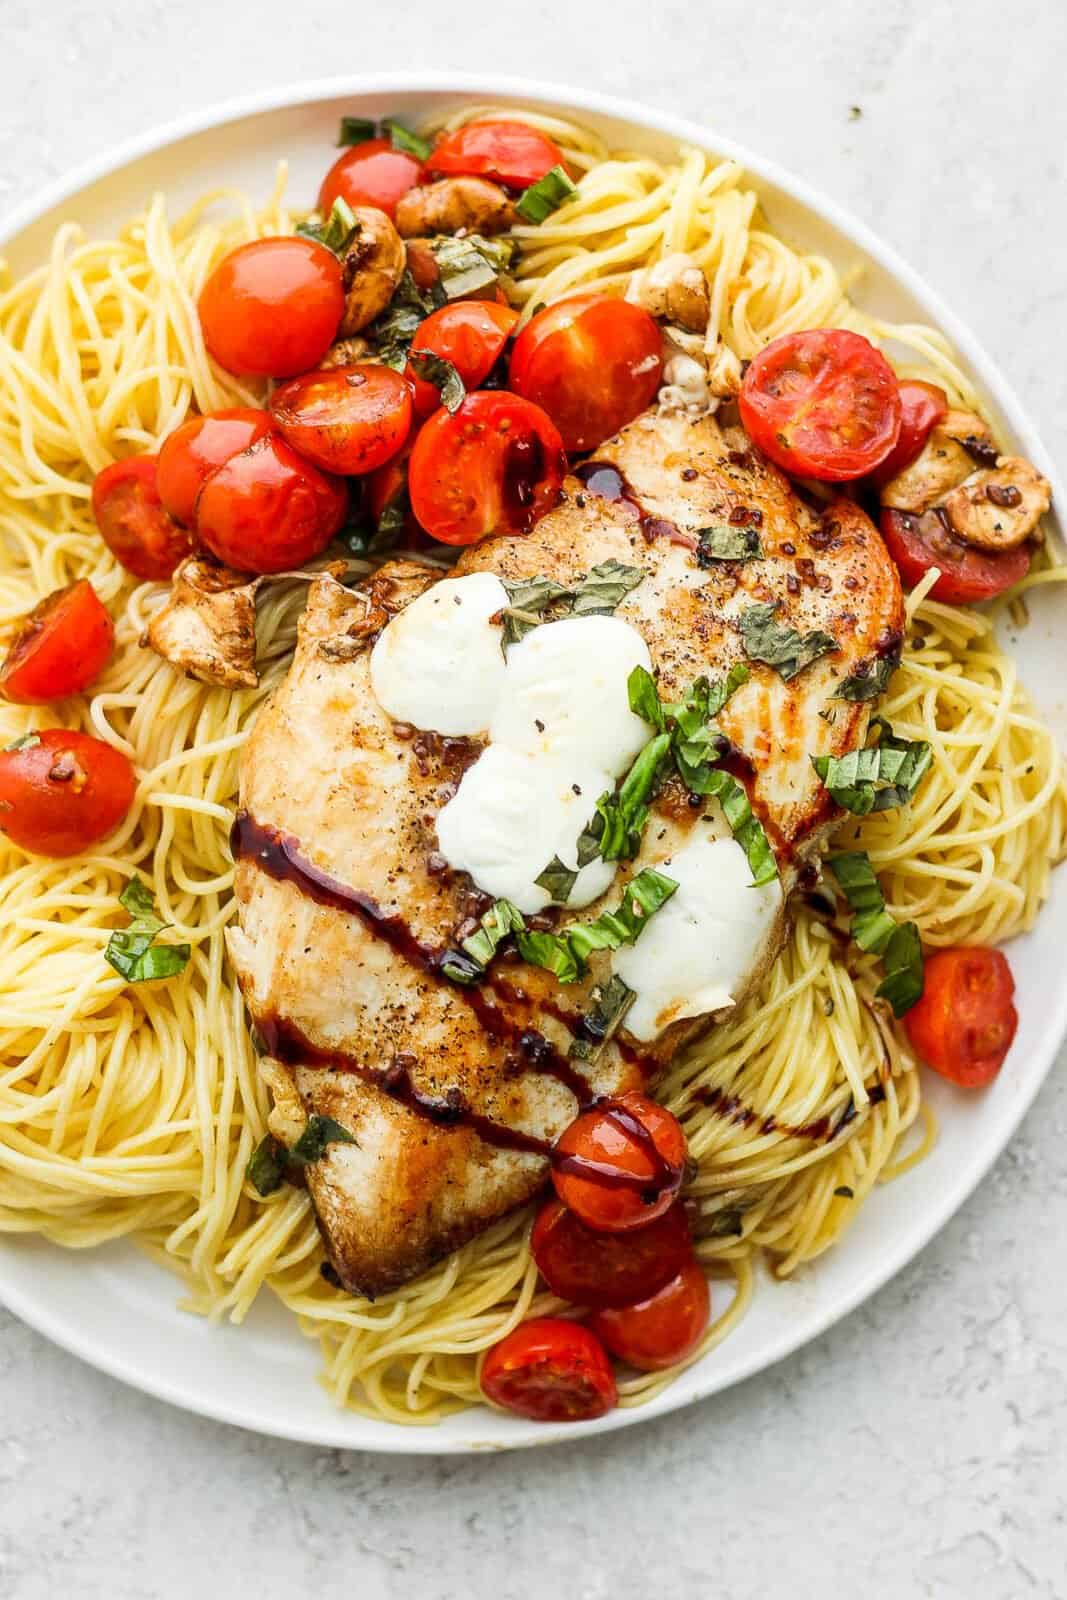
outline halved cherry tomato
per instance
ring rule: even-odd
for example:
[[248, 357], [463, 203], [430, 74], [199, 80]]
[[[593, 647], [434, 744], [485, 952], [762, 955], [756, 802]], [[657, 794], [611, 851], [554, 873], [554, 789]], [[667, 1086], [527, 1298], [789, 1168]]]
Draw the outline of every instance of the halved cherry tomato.
[[490, 1349], [483, 1364], [480, 1381], [483, 1392], [491, 1402], [537, 1421], [583, 1421], [602, 1416], [617, 1404], [617, 1389], [611, 1365], [599, 1340], [580, 1323], [554, 1318], [540, 1318], [525, 1322]]
[[208, 351], [223, 368], [235, 374], [287, 377], [316, 367], [335, 338], [345, 302], [341, 264], [336, 255], [316, 241], [295, 236], [266, 237], [236, 248], [219, 263], [203, 286], [198, 303], [201, 325]]
[[160, 498], [170, 516], [187, 527], [193, 527], [196, 500], [206, 478], [219, 466], [272, 429], [269, 411], [251, 408], [232, 408], [190, 418], [165, 439], [159, 451], [156, 482]]
[[897, 443], [874, 472], [873, 479], [877, 485], [882, 486], [915, 461], [924, 448], [932, 430], [947, 414], [948, 402], [945, 392], [938, 386], [919, 380], [906, 380], [899, 384], [901, 407], [901, 425]]
[[559, 429], [566, 449], [572, 453], [593, 450], [652, 403], [660, 383], [662, 370], [661, 333], [654, 319], [638, 305], [597, 293], [585, 293], [561, 301], [536, 314], [517, 337], [510, 361], [510, 385], [514, 391], [544, 408]]
[[583, 1113], [563, 1131], [553, 1152], [552, 1180], [559, 1199], [591, 1229], [607, 1232], [623, 1232], [642, 1227], [669, 1210], [682, 1183], [687, 1149], [684, 1131], [675, 1117], [643, 1093], [632, 1091]]
[[112, 832], [130, 809], [136, 786], [135, 774], [127, 757], [107, 743], [80, 732], [62, 729], [43, 730], [35, 743], [0, 751], [0, 829], [26, 851], [53, 857], [66, 857], [80, 852]]
[[655, 1371], [670, 1367], [692, 1353], [702, 1338], [710, 1319], [710, 1294], [707, 1278], [697, 1262], [691, 1261], [667, 1284], [645, 1300], [625, 1308], [600, 1310], [590, 1319], [590, 1326], [610, 1352], [629, 1365], [643, 1371]]
[[739, 400], [741, 420], [750, 437], [769, 458], [789, 473], [829, 481], [848, 481], [872, 472], [897, 444], [901, 425], [901, 404], [897, 380], [888, 362], [866, 338], [846, 330], [821, 329], [781, 336], [769, 344], [751, 361], [744, 378]]
[[308, 373], [290, 380], [275, 390], [270, 403], [275, 425], [294, 449], [325, 470], [344, 475], [362, 475], [382, 465], [402, 447], [410, 431], [412, 418], [412, 388], [402, 375], [382, 364], [359, 364]]
[[321, 186], [318, 198], [318, 209], [324, 216], [328, 215], [336, 198], [342, 198], [352, 207], [375, 207], [393, 218], [398, 200], [421, 181], [423, 174], [422, 164], [411, 154], [393, 149], [390, 139], [378, 138], [365, 141], [342, 152], [330, 168]]
[[414, 445], [409, 470], [411, 505], [418, 522], [437, 540], [454, 545], [472, 544], [493, 533], [524, 533], [556, 503], [566, 467], [562, 441], [551, 419], [537, 406], [506, 391], [476, 391], [468, 395], [454, 416], [442, 408], [424, 425]]
[[558, 145], [546, 135], [519, 120], [489, 119], [469, 123], [440, 137], [427, 161], [427, 169], [437, 175], [476, 175], [486, 177], [512, 189], [524, 189], [536, 182], [555, 166], [565, 161]]
[[[468, 390], [476, 389], [489, 375], [518, 319], [518, 313], [510, 307], [484, 301], [455, 301], [433, 312], [419, 325], [411, 345], [412, 352], [430, 352], [446, 359], [455, 367]], [[410, 362], [405, 375], [414, 386], [415, 413], [421, 418], [431, 415], [442, 404], [439, 392], [431, 382], [418, 378]]]
[[166, 581], [191, 549], [190, 537], [186, 530], [178, 525], [162, 505], [157, 485], [157, 457], [146, 454], [115, 462], [97, 475], [92, 489], [92, 506], [95, 519], [104, 541], [120, 563], [141, 580]]
[[1030, 567], [1031, 547], [1024, 545], [998, 553], [989, 553], [972, 548], [954, 535], [947, 523], [933, 510], [917, 515], [883, 507], [880, 522], [882, 537], [906, 587], [913, 588], [932, 567], [940, 568], [940, 575], [929, 592], [934, 599], [948, 603], [966, 604], [984, 601], [1002, 593], [1025, 577]]
[[957, 947], [938, 951], [926, 959], [924, 994], [903, 1019], [910, 1039], [919, 1056], [938, 1073], [962, 1087], [974, 1088], [987, 1084], [998, 1074], [1016, 1033], [1019, 1018], [1013, 1002], [1015, 984], [1008, 961], [1000, 950], [982, 947]]
[[531, 1252], [551, 1292], [576, 1304], [597, 1307], [627, 1306], [654, 1293], [678, 1273], [691, 1256], [690, 1232], [681, 1203], [676, 1203], [661, 1216], [641, 1228], [620, 1235], [591, 1230], [557, 1200], [550, 1200], [540, 1210], [531, 1235]]
[[111, 617], [88, 580], [79, 580], [44, 597], [24, 620], [0, 671], [0, 694], [9, 701], [22, 704], [43, 704], [84, 690], [99, 675], [110, 656], [115, 635]]
[[295, 567], [319, 554], [343, 525], [349, 504], [345, 483], [324, 473], [303, 458], [278, 434], [268, 434], [223, 464], [206, 481], [196, 504], [197, 531], [204, 544], [221, 562], [246, 572], [273, 573]]

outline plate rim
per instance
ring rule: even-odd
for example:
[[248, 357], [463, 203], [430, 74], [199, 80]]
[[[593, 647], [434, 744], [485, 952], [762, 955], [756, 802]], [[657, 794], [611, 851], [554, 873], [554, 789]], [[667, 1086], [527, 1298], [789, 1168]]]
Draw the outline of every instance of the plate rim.
[[[352, 96], [445, 94], [491, 100], [497, 97], [523, 98], [618, 119], [735, 160], [749, 173], [784, 192], [855, 243], [928, 310], [934, 322], [966, 360], [1053, 487], [1054, 504], [1067, 505], [1059, 475], [1009, 381], [975, 335], [917, 270], [849, 209], [776, 162], [707, 126], [627, 98], [565, 83], [519, 76], [427, 70], [326, 76], [280, 84], [220, 100], [132, 135], [70, 170], [0, 217], [0, 250], [47, 213], [100, 180], [175, 143], [255, 115]], [[273, 1437], [314, 1445], [389, 1454], [477, 1455], [490, 1451], [539, 1447], [598, 1436], [670, 1414], [765, 1371], [826, 1332], [872, 1296], [928, 1245], [984, 1179], [1015, 1133], [1048, 1076], [1067, 1033], [1067, 985], [1050, 1011], [1037, 1051], [1040, 1062], [1001, 1121], [987, 1151], [976, 1167], [962, 1170], [895, 1247], [873, 1256], [855, 1283], [796, 1332], [789, 1325], [767, 1347], [740, 1361], [726, 1382], [717, 1381], [713, 1369], [690, 1388], [676, 1383], [643, 1407], [618, 1409], [591, 1423], [536, 1428], [515, 1423], [513, 1434], [474, 1439], [451, 1436], [441, 1428], [411, 1428], [395, 1424], [389, 1436], [368, 1440], [344, 1436], [340, 1423], [357, 1430], [365, 1418], [338, 1408], [336, 1428], [257, 1422], [242, 1409], [167, 1381], [166, 1374], [131, 1374], [124, 1362], [5, 1279], [0, 1262], [0, 1304], [58, 1346], [105, 1374], [188, 1412]]]

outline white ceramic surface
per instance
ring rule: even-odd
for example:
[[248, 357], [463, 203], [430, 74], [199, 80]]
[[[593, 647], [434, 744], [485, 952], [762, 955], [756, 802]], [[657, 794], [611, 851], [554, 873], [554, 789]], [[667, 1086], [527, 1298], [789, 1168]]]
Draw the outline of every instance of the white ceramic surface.
[[[0, 1299], [49, 1337], [117, 1377], [192, 1410], [280, 1436], [365, 1449], [436, 1452], [507, 1448], [602, 1432], [662, 1413], [725, 1387], [784, 1356], [860, 1303], [919, 1250], [969, 1193], [1006, 1142], [1038, 1088], [1067, 1029], [1067, 996], [1062, 987], [1062, 949], [1067, 936], [1067, 882], [1061, 877], [1037, 930], [1012, 948], [1023, 1024], [1008, 1063], [993, 1088], [981, 1097], [960, 1097], [938, 1081], [929, 1088], [942, 1124], [936, 1152], [911, 1175], [875, 1194], [842, 1245], [789, 1285], [763, 1285], [741, 1329], [651, 1405], [560, 1433], [476, 1410], [432, 1430], [404, 1430], [336, 1411], [313, 1380], [317, 1354], [277, 1306], [262, 1304], [242, 1328], [213, 1329], [176, 1311], [177, 1283], [125, 1245], [76, 1256], [24, 1238], [0, 1242]], [[419, 75], [327, 81], [227, 105], [130, 144], [15, 213], [0, 230], [5, 253], [17, 273], [36, 264], [56, 223], [74, 217], [92, 232], [117, 224], [160, 186], [181, 202], [209, 184], [232, 181], [263, 195], [280, 156], [290, 161], [292, 195], [310, 200], [327, 159], [340, 111], [421, 114], [483, 98], [571, 111], [615, 140], [663, 154], [679, 141], [701, 144], [742, 161], [760, 192], [772, 226], [790, 240], [865, 269], [857, 297], [863, 305], [893, 318], [919, 318], [941, 325], [970, 367], [1005, 432], [1054, 479], [1051, 465], [995, 365], [915, 274], [864, 229], [803, 184], [731, 142], [695, 126], [588, 93], [536, 84]], [[1055, 655], [1055, 634], [1063, 632], [1064, 606], [1046, 592], [1018, 646], [1026, 676], [1044, 712], [1065, 732], [1064, 708]]]

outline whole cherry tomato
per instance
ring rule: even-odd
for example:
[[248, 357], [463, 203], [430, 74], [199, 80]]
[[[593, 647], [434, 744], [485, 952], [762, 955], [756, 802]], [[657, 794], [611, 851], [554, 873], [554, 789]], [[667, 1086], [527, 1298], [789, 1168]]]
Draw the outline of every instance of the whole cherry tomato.
[[171, 517], [188, 528], [194, 525], [196, 499], [207, 477], [233, 455], [244, 449], [271, 430], [272, 422], [268, 411], [251, 408], [231, 408], [200, 416], [191, 417], [164, 440], [159, 452], [156, 481], [160, 499]]
[[982, 947], [957, 947], [938, 951], [926, 958], [924, 994], [903, 1020], [914, 1049], [927, 1064], [952, 1082], [967, 1088], [981, 1087], [990, 1082], [1000, 1070], [1017, 1030], [1018, 1016], [1013, 1001], [1015, 986], [1009, 963], [1000, 950]]
[[298, 455], [280, 435], [268, 434], [223, 464], [206, 480], [196, 505], [197, 529], [202, 542], [219, 560], [242, 571], [264, 574], [288, 570], [318, 555], [342, 527], [347, 513], [348, 497], [344, 482], [325, 474]]
[[939, 387], [920, 380], [906, 380], [899, 384], [901, 407], [901, 425], [897, 443], [873, 473], [874, 482], [881, 487], [913, 463], [923, 450], [932, 430], [947, 414], [948, 402], [944, 391]]
[[393, 218], [398, 200], [422, 180], [423, 168], [417, 158], [406, 152], [394, 150], [389, 139], [376, 137], [344, 150], [330, 168], [321, 186], [318, 199], [318, 210], [327, 217], [336, 199], [342, 198], [352, 207], [375, 207]]
[[690, 1233], [683, 1209], [679, 1202], [647, 1225], [620, 1235], [590, 1230], [558, 1200], [549, 1200], [540, 1210], [531, 1235], [531, 1250], [543, 1278], [553, 1293], [576, 1304], [597, 1307], [625, 1306], [647, 1297], [676, 1275], [691, 1257]]
[[[431, 353], [446, 359], [455, 367], [468, 391], [475, 389], [488, 377], [518, 319], [518, 313], [508, 306], [477, 300], [459, 300], [432, 312], [419, 326], [411, 344], [412, 353]], [[405, 374], [414, 387], [415, 413], [422, 419], [433, 413], [441, 403], [440, 393], [433, 383], [418, 377], [410, 363]]]
[[897, 380], [890, 365], [865, 337], [842, 329], [819, 329], [782, 336], [768, 344], [751, 362], [744, 376], [739, 400], [741, 420], [749, 436], [768, 457], [787, 472], [827, 481], [847, 481], [872, 472], [897, 444], [901, 425], [901, 402]]
[[984, 601], [1002, 593], [1025, 577], [1029, 569], [1031, 550], [1026, 544], [997, 554], [974, 549], [955, 536], [950, 526], [933, 510], [917, 515], [883, 507], [880, 522], [882, 537], [906, 587], [913, 588], [934, 566], [941, 571], [930, 592], [932, 598], [948, 603], [967, 604]]
[[80, 852], [111, 833], [127, 814], [137, 786], [134, 771], [126, 756], [105, 742], [80, 732], [56, 728], [43, 731], [33, 742], [0, 751], [0, 830], [26, 851], [52, 857], [66, 857]]
[[382, 364], [359, 364], [306, 373], [279, 386], [271, 398], [271, 413], [277, 427], [292, 447], [324, 470], [346, 475], [365, 474], [382, 465], [402, 447], [410, 431], [412, 418], [412, 389], [403, 376]]
[[617, 1389], [611, 1365], [600, 1341], [582, 1324], [556, 1318], [540, 1318], [525, 1322], [490, 1349], [484, 1361], [480, 1379], [483, 1392], [492, 1403], [537, 1421], [583, 1421], [602, 1416], [617, 1403]]
[[707, 1278], [697, 1262], [691, 1261], [668, 1283], [646, 1299], [629, 1307], [599, 1310], [590, 1320], [590, 1326], [610, 1352], [629, 1365], [643, 1371], [656, 1371], [672, 1366], [692, 1353], [701, 1340], [710, 1320], [710, 1296]]
[[523, 533], [556, 504], [566, 465], [562, 443], [555, 425], [539, 407], [505, 391], [476, 391], [468, 395], [454, 415], [442, 408], [424, 425], [415, 442], [410, 463], [409, 482], [412, 509], [420, 525], [437, 540], [454, 545], [473, 544], [492, 533]]
[[684, 1131], [675, 1117], [646, 1095], [633, 1091], [581, 1113], [560, 1137], [553, 1152], [552, 1179], [558, 1198], [591, 1229], [607, 1232], [625, 1232], [647, 1224], [670, 1208], [682, 1184], [687, 1150]]
[[104, 541], [119, 562], [141, 580], [165, 581], [191, 550], [190, 535], [174, 521], [161, 502], [157, 484], [158, 461], [154, 455], [126, 458], [114, 463], [98, 474], [93, 484], [92, 505], [94, 516]]
[[199, 297], [199, 314], [205, 342], [212, 357], [226, 370], [235, 374], [286, 377], [317, 367], [335, 337], [344, 309], [345, 298], [341, 264], [336, 255], [316, 241], [295, 236], [266, 237], [236, 248], [219, 263], [206, 282]]
[[600, 293], [585, 293], [562, 300], [535, 315], [517, 337], [509, 363], [510, 388], [543, 408], [557, 425], [568, 452], [592, 451], [652, 403], [660, 384], [662, 369], [662, 337], [656, 321], [639, 306]]
[[437, 176], [473, 175], [486, 177], [515, 190], [527, 188], [565, 160], [559, 146], [545, 134], [520, 121], [504, 119], [487, 119], [468, 123], [453, 132], [444, 134], [438, 139], [427, 162], [427, 169]]
[[109, 614], [89, 581], [81, 580], [48, 594], [25, 618], [0, 671], [0, 692], [7, 700], [23, 704], [43, 704], [81, 691], [94, 681], [108, 662], [113, 646], [114, 628]]

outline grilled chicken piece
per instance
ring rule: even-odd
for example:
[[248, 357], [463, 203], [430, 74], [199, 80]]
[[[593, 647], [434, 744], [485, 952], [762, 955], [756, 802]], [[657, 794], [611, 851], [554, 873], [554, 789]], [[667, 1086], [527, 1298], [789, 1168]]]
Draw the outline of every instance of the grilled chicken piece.
[[[371, 612], [386, 613], [436, 580], [426, 569], [395, 562], [363, 591], [350, 592], [328, 576], [313, 584], [291, 673], [258, 719], [243, 760], [236, 878], [239, 924], [229, 935], [231, 954], [275, 1084], [283, 1071], [308, 1113], [334, 1117], [358, 1142], [332, 1144], [306, 1175], [331, 1261], [346, 1287], [370, 1295], [398, 1286], [537, 1192], [547, 1175], [546, 1147], [576, 1114], [575, 1087], [615, 1095], [648, 1080], [708, 1018], [681, 1021], [644, 1046], [622, 1028], [592, 1063], [567, 1060], [568, 1045], [606, 958], [597, 955], [587, 980], [562, 988], [548, 972], [505, 957], [474, 990], [440, 980], [433, 954], [456, 944], [458, 925], [485, 907], [463, 876], [440, 871], [434, 821], [481, 745], [393, 726], [371, 691], [366, 629]], [[759, 663], [720, 719], [725, 732], [754, 769], [753, 802], [775, 847], [786, 892], [835, 813], [808, 759], [811, 753], [840, 754], [863, 740], [870, 706], [831, 698], [841, 682], [899, 646], [903, 613], [898, 577], [875, 529], [857, 506], [843, 499], [816, 516], [738, 430], [650, 413], [600, 450], [601, 470], [566, 480], [564, 501], [526, 537], [491, 539], [465, 553], [455, 573], [547, 574], [567, 583], [612, 557], [648, 571], [616, 613], [641, 629], [658, 669], [663, 696], [680, 695], [700, 673], [721, 674], [743, 655], [739, 618], [748, 605], [778, 601], [783, 623], [831, 632], [839, 646], [789, 682]], [[668, 783], [658, 800], [633, 871], [665, 860], [699, 822], [683, 791]], [[765, 560], [697, 565], [696, 530], [731, 516], [759, 525]], [[734, 998], [739, 1001], [761, 977], [785, 933], [782, 915]], [[292, 1097], [283, 1092], [282, 1115], [291, 1127]]]
[[255, 666], [256, 634], [255, 596], [263, 580], [193, 555], [182, 562], [173, 575], [171, 595], [150, 622], [141, 643], [196, 679], [229, 687], [255, 687], [259, 681]]
[[516, 220], [515, 207], [503, 188], [488, 179], [475, 176], [461, 176], [442, 179], [430, 184], [417, 186], [401, 197], [396, 206], [396, 227], [403, 238], [412, 238], [425, 235], [472, 233], [487, 237], [506, 231]]
[[375, 207], [356, 207], [353, 213], [359, 229], [344, 257], [345, 307], [339, 331], [344, 340], [356, 335], [386, 310], [406, 268], [406, 251], [396, 228], [387, 214]]
[[710, 312], [710, 300], [706, 277], [701, 267], [687, 253], [677, 252], [665, 257], [648, 268], [636, 270], [632, 275], [627, 290], [627, 299], [641, 306], [656, 318], [675, 324], [688, 331], [702, 333], [707, 328]]

